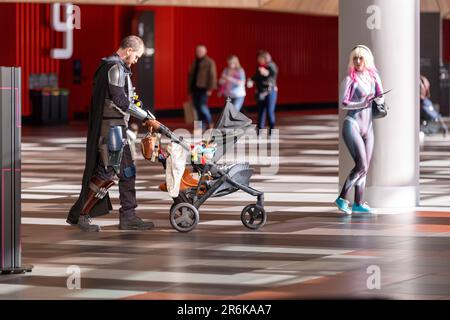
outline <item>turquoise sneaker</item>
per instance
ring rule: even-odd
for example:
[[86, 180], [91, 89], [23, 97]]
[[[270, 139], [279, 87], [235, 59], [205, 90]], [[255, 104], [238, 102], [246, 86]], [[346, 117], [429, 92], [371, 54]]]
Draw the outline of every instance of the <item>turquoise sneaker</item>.
[[352, 207], [352, 214], [356, 214], [360, 213], [367, 214], [372, 214], [376, 213], [376, 210], [372, 208], [366, 202], [362, 204], [358, 204], [354, 203]]
[[349, 201], [344, 199], [340, 197], [338, 197], [334, 202], [340, 211], [345, 213], [347, 214], [351, 214], [351, 210], [349, 206]]

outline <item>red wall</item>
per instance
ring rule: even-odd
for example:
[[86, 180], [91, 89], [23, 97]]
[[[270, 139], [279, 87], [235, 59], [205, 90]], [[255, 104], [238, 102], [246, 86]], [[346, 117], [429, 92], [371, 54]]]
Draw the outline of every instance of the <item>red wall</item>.
[[443, 22], [443, 61], [449, 63], [450, 63], [450, 19], [444, 19]]
[[13, 65], [17, 65], [16, 60], [17, 45], [15, 40], [16, 34], [16, 24], [11, 24], [14, 22], [11, 18], [7, 19], [6, 17], [15, 17], [16, 13], [16, 4], [4, 4], [0, 6], [0, 35], [3, 43], [8, 45], [7, 49], [2, 47], [0, 51], [0, 65], [4, 66]]
[[[74, 29], [74, 49], [72, 59], [66, 60], [61, 60], [61, 64], [60, 85], [70, 89], [70, 103], [71, 113], [76, 112], [82, 112], [88, 110], [90, 100], [93, 76], [101, 58], [111, 54], [116, 50], [122, 33], [118, 28], [119, 24], [117, 15], [120, 7], [116, 6], [104, 6], [100, 7], [96, 6], [82, 5], [81, 7], [81, 29]], [[74, 84], [72, 81], [73, 60], [80, 60], [82, 64], [82, 78], [80, 84]]]
[[[143, 10], [153, 10], [155, 15], [155, 110], [179, 109], [186, 99], [187, 75], [188, 67], [194, 57], [194, 48], [199, 42], [207, 45], [209, 55], [216, 61], [219, 74], [225, 66], [227, 56], [237, 53], [248, 76], [254, 73], [257, 49], [267, 49], [279, 67], [279, 104], [318, 102], [331, 102], [337, 100], [338, 48], [338, 22], [336, 17], [322, 17], [246, 10], [189, 8], [180, 7], [116, 6], [81, 5], [81, 30], [74, 30], [74, 52], [71, 60], [54, 60], [49, 57], [49, 50], [61, 43], [61, 36], [50, 29], [50, 4], [0, 4], [0, 37], [14, 43], [14, 53], [8, 50], [0, 50], [0, 65], [19, 65], [23, 67], [23, 115], [29, 115], [31, 110], [26, 92], [29, 72], [59, 72], [60, 86], [70, 88], [70, 113], [87, 111], [90, 100], [93, 74], [101, 58], [114, 52], [122, 37], [132, 33], [131, 22], [136, 12]], [[74, 58], [82, 61], [82, 84], [72, 84], [72, 68]], [[222, 106], [224, 102], [214, 94], [210, 101], [211, 106]], [[249, 90], [246, 104], [253, 104], [253, 92]], [[10, 25], [12, 30], [5, 31]]]
[[[215, 59], [219, 74], [226, 65], [226, 58], [231, 54], [237, 54], [248, 76], [253, 74], [256, 63], [256, 52], [260, 49], [267, 49], [279, 67], [279, 103], [320, 102], [328, 102], [337, 100], [336, 84], [338, 71], [338, 41], [337, 18], [304, 16], [292, 14], [261, 12], [245, 10], [223, 9], [175, 8], [167, 12], [156, 11], [156, 74], [167, 73], [165, 81], [161, 83], [156, 97], [157, 107], [164, 109], [181, 105], [186, 98], [186, 80], [188, 68], [194, 57], [195, 46], [200, 43], [206, 44], [210, 56]], [[223, 105], [222, 99], [212, 98], [209, 103], [219, 106]], [[159, 22], [163, 18], [166, 24], [172, 21], [169, 28], [163, 29]], [[249, 92], [247, 103], [253, 104], [252, 92]], [[161, 60], [161, 56], [171, 54], [170, 59]]]
[[[155, 14], [155, 110], [180, 109], [187, 96], [187, 76], [188, 68], [194, 57], [195, 46], [199, 43], [207, 44], [209, 55], [216, 60], [219, 74], [226, 65], [226, 58], [231, 54], [237, 54], [249, 77], [254, 71], [257, 51], [263, 48], [269, 50], [280, 69], [279, 80], [279, 103], [325, 102], [336, 101], [337, 97], [336, 83], [338, 70], [337, 65], [338, 48], [337, 29], [337, 18], [304, 16], [300, 15], [229, 9], [214, 9], [171, 7], [137, 7], [97, 6], [81, 5], [82, 29], [75, 31], [75, 49], [73, 58], [82, 60], [83, 70], [83, 82], [79, 85], [71, 84], [71, 76], [72, 60], [62, 62], [62, 84], [71, 89], [72, 95], [71, 101], [72, 111], [82, 111], [87, 109], [91, 86], [91, 79], [100, 58], [114, 51], [121, 37], [132, 32], [130, 25], [131, 19], [136, 12], [144, 10], [152, 10]], [[210, 100], [211, 106], [223, 106], [223, 101], [214, 95]], [[254, 104], [252, 91], [248, 91], [247, 104]]]
[[[337, 100], [338, 44], [337, 18], [231, 9], [205, 9], [201, 8], [133, 6], [115, 6], [81, 5], [81, 30], [74, 30], [74, 52], [71, 60], [54, 60], [49, 57], [50, 48], [60, 47], [62, 36], [50, 29], [50, 4], [2, 3], [0, 7], [0, 35], [2, 42], [8, 44], [8, 49], [0, 49], [0, 65], [22, 66], [23, 82], [23, 115], [31, 115], [31, 108], [28, 96], [28, 74], [33, 73], [44, 73], [55, 72], [59, 74], [61, 86], [69, 88], [71, 92], [70, 99], [71, 112], [87, 112], [91, 93], [92, 77], [100, 58], [114, 52], [121, 38], [132, 33], [131, 22], [136, 13], [143, 10], [152, 10], [155, 14], [155, 110], [179, 109], [186, 98], [186, 79], [188, 67], [193, 58], [195, 45], [202, 42], [207, 45], [211, 57], [215, 59], [220, 73], [225, 64], [226, 56], [237, 53], [249, 77], [254, 72], [256, 51], [262, 48], [269, 50], [280, 69], [279, 80], [279, 104], [318, 102], [331, 102]], [[450, 20], [443, 20], [443, 60], [450, 63]], [[82, 61], [82, 84], [72, 84], [72, 67], [74, 58]], [[214, 95], [210, 100], [211, 105], [220, 106], [224, 103]], [[253, 93], [249, 90], [246, 104], [253, 104]]]
[[0, 65], [5, 66], [18, 66], [22, 67], [22, 114], [26, 116], [31, 114], [31, 108], [28, 93], [28, 75], [31, 73], [59, 73], [60, 62], [50, 58], [50, 52], [51, 48], [59, 47], [62, 41], [60, 36], [55, 32], [50, 29], [50, 5], [24, 3], [18, 4], [8, 4], [0, 4], [0, 38], [3, 44], [8, 44], [0, 49]]

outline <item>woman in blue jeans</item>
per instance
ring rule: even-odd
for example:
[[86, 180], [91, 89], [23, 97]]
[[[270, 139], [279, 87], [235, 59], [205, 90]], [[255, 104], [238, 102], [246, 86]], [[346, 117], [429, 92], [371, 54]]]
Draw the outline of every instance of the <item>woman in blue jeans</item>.
[[272, 60], [271, 55], [265, 50], [258, 51], [257, 59], [258, 65], [255, 73], [249, 82], [249, 87], [253, 86], [253, 82], [255, 85], [255, 96], [258, 113], [258, 129], [262, 129], [265, 128], [266, 122], [266, 115], [268, 115], [269, 129], [269, 134], [271, 134], [271, 130], [275, 127], [275, 112], [278, 89], [276, 83], [278, 68]]
[[229, 97], [231, 98], [231, 102], [239, 112], [242, 107], [246, 95], [245, 86], [245, 82], [246, 78], [244, 69], [241, 66], [238, 57], [232, 54], [227, 60], [228, 66], [223, 71], [220, 79], [219, 80], [220, 89], [219, 90], [219, 96]]

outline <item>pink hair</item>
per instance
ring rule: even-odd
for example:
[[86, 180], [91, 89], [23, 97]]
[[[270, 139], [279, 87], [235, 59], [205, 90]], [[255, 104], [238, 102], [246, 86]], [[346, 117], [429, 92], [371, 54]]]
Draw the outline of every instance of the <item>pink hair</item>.
[[[350, 67], [348, 71], [348, 74], [353, 81], [356, 81], [356, 71], [354, 67]], [[376, 68], [366, 68], [366, 69], [370, 75], [370, 76], [374, 78], [377, 73], [378, 72]]]

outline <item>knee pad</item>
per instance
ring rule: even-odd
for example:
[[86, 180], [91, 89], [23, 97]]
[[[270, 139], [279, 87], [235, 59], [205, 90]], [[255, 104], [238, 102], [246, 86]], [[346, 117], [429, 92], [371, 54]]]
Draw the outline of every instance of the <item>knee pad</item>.
[[125, 168], [123, 174], [126, 178], [130, 178], [136, 176], [136, 169], [135, 165], [131, 165], [131, 166]]

